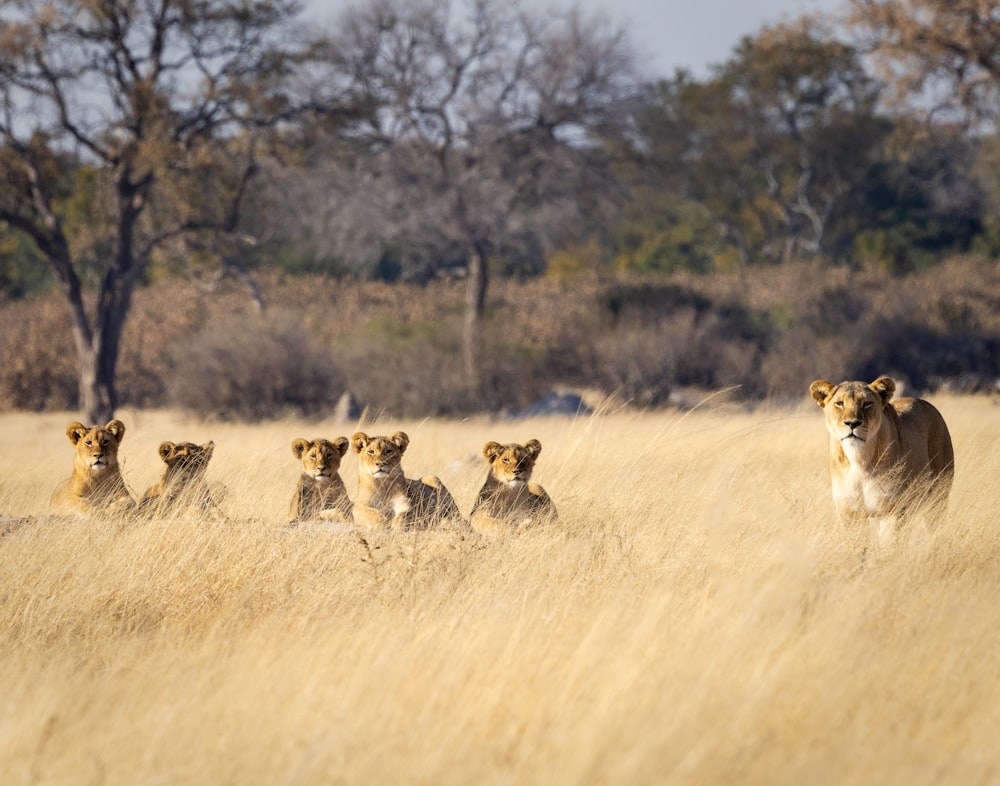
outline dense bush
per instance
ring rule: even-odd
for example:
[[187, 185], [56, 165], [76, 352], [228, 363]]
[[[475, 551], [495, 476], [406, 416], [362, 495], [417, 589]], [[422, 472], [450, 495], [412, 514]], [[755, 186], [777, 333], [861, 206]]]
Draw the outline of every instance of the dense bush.
[[67, 410], [75, 407], [79, 391], [79, 368], [71, 335], [67, 308], [59, 299], [34, 297], [29, 300], [6, 304], [0, 310], [0, 408], [7, 410], [41, 411], [48, 410]]
[[245, 318], [227, 320], [202, 331], [181, 351], [175, 351], [174, 370], [168, 384], [168, 403], [202, 416], [255, 421], [283, 414], [312, 415], [331, 409], [344, 391], [344, 379], [329, 349], [294, 320], [286, 319], [272, 320]]
[[[146, 408], [175, 406], [203, 415], [254, 420], [288, 413], [323, 414], [346, 389], [363, 405], [403, 418], [523, 409], [555, 387], [569, 386], [617, 395], [641, 407], [669, 404], [678, 388], [729, 389], [746, 400], [801, 401], [812, 378], [867, 378], [890, 372], [913, 390], [927, 391], [943, 385], [973, 390], [993, 389], [1000, 372], [1000, 269], [991, 262], [961, 258], [909, 276], [807, 265], [709, 275], [679, 274], [663, 279], [497, 281], [492, 289], [484, 327], [480, 388], [470, 391], [461, 371], [463, 284], [450, 280], [417, 285], [340, 281], [322, 277], [260, 280], [264, 311], [233, 281], [210, 292], [190, 282], [162, 282], [138, 291], [122, 348], [118, 380], [121, 403]], [[0, 311], [0, 407], [10, 410], [73, 409], [76, 395], [76, 358], [63, 305], [56, 295], [6, 304]]]

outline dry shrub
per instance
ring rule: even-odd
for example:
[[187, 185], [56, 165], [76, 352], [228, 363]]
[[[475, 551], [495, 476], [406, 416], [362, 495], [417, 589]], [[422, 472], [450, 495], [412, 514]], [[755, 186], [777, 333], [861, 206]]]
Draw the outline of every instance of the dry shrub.
[[709, 388], [739, 388], [744, 397], [755, 397], [760, 392], [756, 370], [758, 360], [767, 351], [773, 332], [765, 315], [754, 312], [727, 296], [716, 300], [690, 287], [669, 282], [658, 286], [641, 282], [635, 285], [620, 285], [603, 294], [599, 301], [610, 317], [598, 330], [595, 377], [627, 400], [642, 406], [665, 405], [674, 386]]
[[337, 343], [336, 355], [349, 373], [348, 387], [356, 398], [378, 410], [387, 410], [402, 416], [417, 415], [446, 415], [462, 411], [468, 406], [463, 385], [460, 334], [448, 324], [437, 323], [411, 325], [393, 320], [383, 320], [359, 329], [347, 339]]
[[344, 379], [331, 353], [321, 342], [302, 330], [298, 322], [286, 319], [270, 320], [244, 318], [225, 322], [199, 334], [176, 355], [174, 373], [170, 376], [169, 395], [171, 404], [204, 417], [253, 421], [289, 414], [312, 415], [333, 407], [345, 388]]
[[[495, 281], [490, 290], [479, 357], [480, 386], [470, 389], [462, 370], [464, 282], [443, 280], [422, 285], [260, 275], [267, 324], [288, 321], [269, 337], [252, 333], [259, 316], [244, 286], [228, 280], [210, 290], [193, 282], [164, 282], [138, 290], [125, 332], [117, 374], [121, 404], [151, 408], [172, 404], [252, 419], [281, 411], [322, 411], [326, 382], [346, 384], [363, 405], [400, 416], [457, 415], [524, 407], [556, 388], [568, 385], [616, 393], [639, 407], [662, 406], [676, 387], [735, 388], [744, 399], [789, 398], [819, 376], [841, 379], [893, 374], [918, 391], [944, 386], [972, 391], [993, 389], [1000, 362], [1000, 274], [994, 262], [960, 257], [908, 277], [808, 264], [699, 276], [685, 272], [661, 278]], [[73, 407], [76, 396], [76, 360], [64, 304], [54, 295], [0, 308], [0, 408], [30, 410]], [[337, 365], [350, 376], [327, 379], [324, 369]], [[182, 392], [190, 384], [211, 395], [202, 398]], [[277, 379], [295, 379], [291, 386], [269, 391]], [[207, 364], [184, 357], [186, 346]]]
[[49, 410], [67, 410], [75, 407], [79, 391], [79, 366], [70, 331], [69, 319], [65, 305], [55, 298], [36, 296], [20, 302], [6, 303], [0, 311], [0, 401], [0, 410], [42, 411]]

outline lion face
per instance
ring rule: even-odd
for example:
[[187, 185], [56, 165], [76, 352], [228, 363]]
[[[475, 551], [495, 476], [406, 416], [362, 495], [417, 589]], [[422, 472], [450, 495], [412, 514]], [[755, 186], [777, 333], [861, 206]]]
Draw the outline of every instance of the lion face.
[[355, 433], [351, 439], [351, 444], [359, 457], [359, 470], [375, 478], [384, 478], [401, 471], [400, 466], [402, 456], [410, 442], [407, 434], [400, 431], [388, 436], [371, 437], [361, 432]]
[[853, 381], [834, 385], [824, 380], [816, 380], [810, 387], [810, 393], [819, 406], [824, 410], [827, 428], [831, 436], [839, 440], [845, 451], [860, 451], [867, 441], [878, 432], [882, 422], [883, 412], [895, 391], [895, 384], [890, 377], [880, 377], [870, 384]]
[[536, 460], [541, 450], [541, 443], [536, 439], [532, 439], [523, 445], [514, 443], [504, 445], [492, 441], [485, 444], [483, 451], [485, 457], [490, 466], [492, 475], [498, 482], [510, 486], [522, 486], [530, 480]]
[[203, 445], [199, 445], [189, 442], [174, 443], [170, 442], [163, 442], [159, 447], [158, 452], [161, 458], [167, 466], [167, 475], [174, 481], [185, 483], [192, 481], [206, 474], [207, 466], [214, 450], [214, 441], [209, 441]]
[[76, 448], [75, 461], [80, 468], [90, 473], [99, 474], [118, 465], [118, 449], [125, 432], [125, 425], [119, 420], [111, 420], [104, 427], [98, 426], [87, 427], [78, 422], [71, 423], [67, 428], [67, 435]]
[[341, 459], [345, 454], [350, 443], [346, 437], [339, 437], [334, 440], [318, 439], [311, 441], [299, 438], [292, 441], [292, 453], [301, 460], [304, 474], [321, 483], [330, 481], [340, 471]]

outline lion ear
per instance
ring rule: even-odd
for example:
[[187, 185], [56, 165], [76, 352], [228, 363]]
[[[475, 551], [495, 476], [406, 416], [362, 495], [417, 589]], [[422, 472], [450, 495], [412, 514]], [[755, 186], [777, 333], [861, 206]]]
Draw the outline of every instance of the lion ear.
[[116, 442], [121, 443], [126, 429], [124, 423], [120, 420], [115, 419], [110, 421], [105, 425], [105, 429], [115, 438]]
[[895, 391], [895, 382], [890, 377], [883, 375], [878, 378], [867, 386], [881, 397], [883, 404], [888, 403], [892, 397]]
[[541, 453], [542, 446], [539, 440], [535, 439], [530, 439], [524, 446], [527, 450], [530, 456], [534, 459]]
[[409, 444], [410, 440], [407, 434], [401, 431], [397, 431], [390, 437], [390, 441], [397, 446], [401, 453], [405, 452]]
[[291, 443], [291, 448], [294, 456], [300, 459], [305, 451], [309, 449], [309, 441], [303, 438], [296, 438]]
[[350, 440], [352, 446], [356, 453], [360, 453], [369, 442], [370, 438], [364, 432], [358, 432], [353, 434]]
[[345, 436], [335, 438], [332, 443], [341, 457], [345, 455], [350, 445], [350, 442]]
[[67, 428], [66, 433], [71, 442], [76, 445], [83, 436], [87, 433], [88, 429], [82, 424], [78, 422], [70, 423]]
[[163, 461], [167, 460], [173, 452], [175, 448], [175, 444], [166, 440], [165, 442], [161, 443], [158, 449], [158, 454]]
[[214, 441], [209, 441], [201, 446], [202, 453], [204, 453], [203, 460], [207, 461], [213, 454], [215, 445]]
[[492, 463], [502, 450], [503, 446], [495, 441], [490, 441], [485, 444], [483, 448], [483, 453], [488, 462]]
[[836, 386], [826, 380], [821, 379], [812, 382], [809, 388], [810, 394], [817, 404], [822, 408], [832, 395]]

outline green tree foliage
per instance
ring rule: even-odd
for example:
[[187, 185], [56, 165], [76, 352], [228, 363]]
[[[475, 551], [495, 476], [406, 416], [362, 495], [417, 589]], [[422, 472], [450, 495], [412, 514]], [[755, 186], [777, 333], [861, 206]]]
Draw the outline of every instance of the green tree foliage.
[[636, 154], [628, 205], [614, 235], [616, 268], [635, 271], [720, 270], [814, 258], [899, 272], [911, 271], [951, 253], [968, 250], [983, 230], [987, 191], [975, 166], [983, 141], [953, 124], [923, 122], [917, 112], [888, 111], [883, 100], [885, 88], [867, 69], [861, 53], [813, 22], [770, 27], [742, 40], [730, 60], [716, 67], [708, 80], [698, 82], [683, 72], [648, 88], [638, 120]]
[[[757, 37], [743, 39], [730, 60], [715, 69], [712, 78], [699, 84], [684, 72], [656, 86], [649, 96], [641, 128], [645, 145], [641, 206], [622, 238], [618, 264], [629, 269], [719, 269], [759, 262], [786, 262], [794, 257], [836, 253], [851, 230], [851, 201], [868, 168], [877, 160], [889, 127], [876, 113], [879, 90], [852, 50], [807, 23], [763, 29]], [[651, 223], [643, 217], [660, 216]]]
[[[923, 116], [929, 127], [946, 130], [945, 147], [964, 151], [961, 167], [949, 169], [952, 181], [963, 181], [981, 191], [981, 208], [974, 216], [976, 225], [964, 229], [975, 234], [970, 246], [995, 255], [1000, 248], [1000, 194], [996, 177], [998, 121], [1000, 106], [1000, 21], [995, 3], [982, 0], [849, 0], [846, 21], [861, 50], [869, 53], [874, 70], [891, 87], [896, 106], [910, 114]], [[933, 253], [961, 228], [940, 224], [936, 217], [923, 225], [928, 240], [923, 245]], [[939, 196], [932, 201], [939, 207], [943, 200]], [[926, 161], [927, 148], [924, 144], [922, 160]], [[941, 228], [942, 239], [932, 237]], [[945, 153], [952, 163], [955, 155]]]

